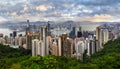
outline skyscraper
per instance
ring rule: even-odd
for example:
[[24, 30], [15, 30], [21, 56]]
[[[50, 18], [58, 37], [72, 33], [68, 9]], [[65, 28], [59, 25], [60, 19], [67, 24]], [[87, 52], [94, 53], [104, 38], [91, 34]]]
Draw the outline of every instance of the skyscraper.
[[99, 44], [99, 50], [103, 48], [103, 38], [101, 37], [103, 37], [101, 28], [99, 27], [97, 27], [96, 30], [96, 40], [98, 40]]
[[86, 47], [85, 42], [85, 40], [83, 36], [82, 38], [82, 33], [80, 32], [78, 32], [77, 36], [74, 41], [74, 48], [75, 52], [74, 53], [74, 57], [78, 59], [83, 59], [83, 54], [85, 50], [85, 45]]
[[73, 43], [71, 38], [70, 40], [69, 36], [68, 38], [66, 33], [65, 33], [63, 33], [61, 37], [61, 56], [65, 56], [72, 57], [73, 51]]
[[50, 25], [50, 21], [48, 21], [47, 30], [47, 35], [50, 36], [51, 35], [51, 31], [49, 30], [51, 29]]
[[38, 44], [39, 40], [38, 39], [34, 39], [33, 41], [32, 39], [32, 56], [34, 56], [38, 55], [38, 50], [39, 52], [38, 48]]
[[46, 36], [47, 38], [47, 27], [46, 26], [42, 26], [41, 29], [40, 35], [41, 37], [40, 38], [43, 43], [44, 48], [45, 46], [44, 50], [46, 55], [49, 54], [48, 46], [47, 43], [46, 38], [47, 40]]
[[104, 39], [103, 37], [103, 42], [104, 44], [108, 42], [109, 38], [109, 33], [108, 29], [104, 29], [103, 31], [103, 35]]
[[13, 37], [15, 38], [17, 36], [17, 32], [15, 31], [13, 31]]

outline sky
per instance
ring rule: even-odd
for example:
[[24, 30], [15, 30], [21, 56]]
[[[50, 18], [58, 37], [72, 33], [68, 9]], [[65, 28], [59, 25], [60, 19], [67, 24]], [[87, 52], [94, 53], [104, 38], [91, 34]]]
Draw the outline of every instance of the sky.
[[65, 21], [70, 20], [82, 22], [86, 21], [95, 22], [120, 22], [120, 0], [0, 0], [0, 22], [13, 21], [19, 22], [20, 21], [26, 21], [28, 19], [33, 22], [36, 21]]

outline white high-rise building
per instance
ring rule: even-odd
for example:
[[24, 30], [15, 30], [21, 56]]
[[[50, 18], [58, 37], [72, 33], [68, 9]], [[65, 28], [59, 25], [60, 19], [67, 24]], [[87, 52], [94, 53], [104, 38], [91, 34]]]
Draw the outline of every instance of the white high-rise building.
[[34, 39], [33, 41], [32, 39], [32, 56], [34, 56], [38, 55], [38, 51], [39, 53], [38, 48], [38, 44], [39, 40], [38, 39]]
[[47, 37], [47, 27], [46, 26], [42, 26], [41, 29], [41, 36], [40, 34], [41, 38], [40, 36], [41, 40], [39, 40], [43, 42], [43, 44], [45, 52], [45, 55], [48, 55], [49, 53], [48, 45], [47, 44], [47, 39], [46, 41]]
[[0, 37], [0, 42], [1, 44], [5, 44], [5, 39], [2, 37]]
[[59, 37], [51, 37], [49, 48], [49, 50], [52, 55], [61, 56], [61, 38]]
[[46, 55], [45, 52], [45, 45], [44, 47], [43, 42], [38, 40], [39, 39], [35, 39], [33, 40], [32, 41], [32, 56], [38, 56], [36, 55], [45, 56]]
[[104, 34], [103, 38], [103, 42], [104, 44], [108, 42], [109, 38], [109, 33], [108, 29], [104, 29], [103, 32], [103, 36]]
[[37, 49], [38, 47], [38, 55], [43, 56], [47, 55], [45, 53], [45, 46], [44, 46], [42, 41], [39, 41], [38, 44]]
[[85, 45], [86, 47], [85, 42], [83, 37], [79, 38], [76, 38], [74, 42], [75, 44], [75, 50], [74, 57], [78, 58], [76, 59], [81, 59], [82, 61], [83, 57], [83, 54], [85, 50]]

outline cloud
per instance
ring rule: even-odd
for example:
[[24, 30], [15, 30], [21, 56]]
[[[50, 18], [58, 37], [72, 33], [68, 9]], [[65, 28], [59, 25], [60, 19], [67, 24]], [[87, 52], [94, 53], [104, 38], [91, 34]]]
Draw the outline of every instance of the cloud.
[[17, 14], [18, 13], [14, 12], [10, 14], [13, 16], [16, 16]]
[[47, 11], [48, 9], [52, 9], [52, 6], [40, 5], [36, 7], [36, 10], [43, 11]]
[[8, 20], [6, 19], [5, 18], [0, 16], [0, 22], [4, 22]]
[[1, 16], [8, 20], [14, 20], [18, 21], [26, 19], [28, 17], [34, 21], [36, 20], [40, 20], [40, 18], [44, 20], [50, 20], [48, 19], [55, 20], [66, 20], [83, 21], [90, 21], [95, 22], [110, 21], [119, 21], [120, 15], [119, 16], [120, 8], [120, 0], [2, 0], [4, 1], [0, 1], [0, 16]]

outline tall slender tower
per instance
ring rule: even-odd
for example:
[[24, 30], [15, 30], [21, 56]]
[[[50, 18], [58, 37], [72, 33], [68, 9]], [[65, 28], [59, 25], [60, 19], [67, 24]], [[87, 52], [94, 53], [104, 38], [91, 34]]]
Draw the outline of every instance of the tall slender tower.
[[50, 21], [48, 21], [47, 30], [47, 35], [50, 36], [51, 35], [51, 31], [49, 30], [51, 29], [50, 26]]
[[41, 29], [41, 36], [40, 34], [41, 38], [40, 36], [41, 40], [42, 41], [43, 41], [44, 50], [45, 52], [44, 51], [45, 55], [49, 54], [48, 46], [47, 43], [46, 38], [47, 40], [47, 27], [46, 26], [42, 26]]
[[96, 30], [96, 40], [98, 40], [99, 44], [99, 49], [103, 48], [103, 44], [102, 37], [102, 31], [100, 27], [97, 27]]
[[27, 24], [26, 33], [26, 49], [31, 49], [32, 45], [32, 36], [30, 30], [30, 25], [29, 20], [27, 20], [28, 26]]

